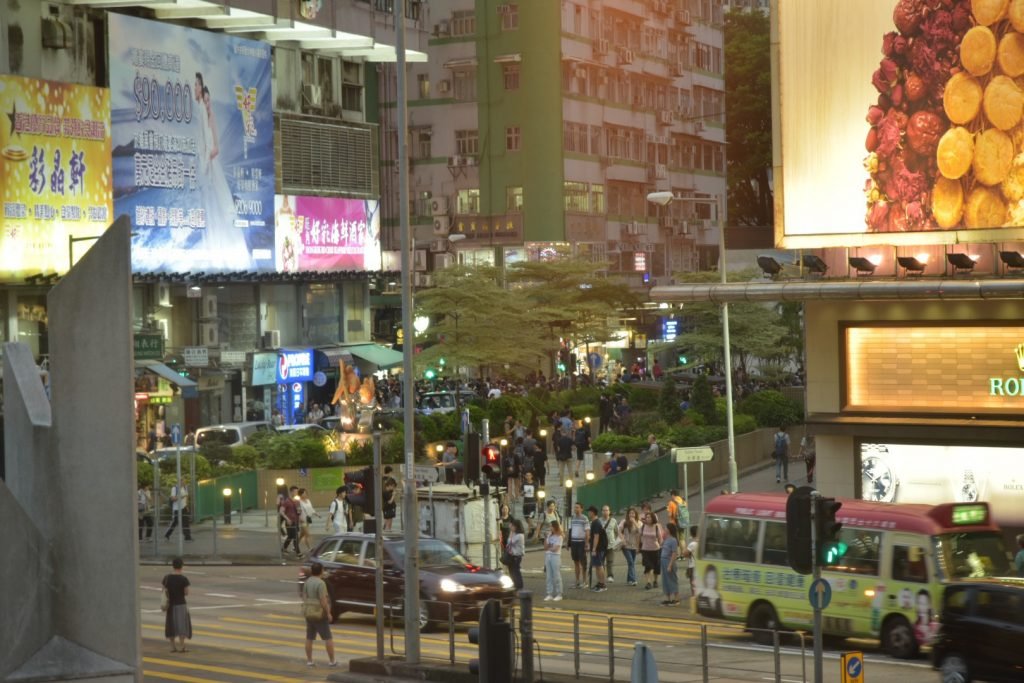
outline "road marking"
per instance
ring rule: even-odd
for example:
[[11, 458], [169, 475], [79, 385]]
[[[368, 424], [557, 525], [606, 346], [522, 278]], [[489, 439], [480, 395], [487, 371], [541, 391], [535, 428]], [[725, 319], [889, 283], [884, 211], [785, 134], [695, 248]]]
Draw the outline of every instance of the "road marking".
[[296, 605], [301, 604], [302, 601], [298, 600], [285, 600], [275, 599], [261, 598], [257, 598], [256, 601], [261, 603], [265, 603], [287, 605]]
[[230, 598], [236, 598], [237, 596], [233, 594], [213, 593], [205, 593], [204, 595], [209, 597]]
[[140, 589], [143, 590], [158, 592], [162, 592], [164, 587], [160, 586], [152, 586], [140, 585]]
[[166, 672], [159, 672], [144, 668], [143, 671], [145, 679], [156, 678], [165, 680], [180, 681], [187, 683], [210, 683], [210, 681], [216, 681], [216, 679], [207, 679]]
[[251, 672], [239, 669], [217, 666], [196, 663], [191, 661], [186, 662], [148, 657], [143, 657], [143, 662], [153, 664], [175, 667], [186, 668], [190, 670], [194, 670], [233, 675], [260, 680], [281, 683], [292, 683], [299, 679], [286, 677], [260, 672]]
[[229, 578], [233, 578], [243, 580], [249, 580], [254, 581], [259, 579], [257, 577], [243, 576], [229, 576]]
[[247, 607], [250, 605], [238, 604], [234, 604], [230, 605], [223, 605], [203, 606], [199, 606], [189, 605], [188, 608], [190, 612], [200, 610], [214, 610], [221, 609], [242, 608]]

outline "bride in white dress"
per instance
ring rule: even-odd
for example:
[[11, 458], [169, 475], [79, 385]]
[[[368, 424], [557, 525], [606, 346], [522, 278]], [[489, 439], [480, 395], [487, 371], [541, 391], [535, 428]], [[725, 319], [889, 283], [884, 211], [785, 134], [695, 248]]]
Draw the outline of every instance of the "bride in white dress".
[[219, 153], [219, 138], [208, 87], [203, 87], [198, 119], [200, 129], [199, 148], [200, 166], [200, 189], [206, 214], [206, 234], [205, 245], [210, 266], [228, 270], [249, 270], [252, 265], [244, 233], [235, 226], [236, 215], [234, 200], [222, 166], [218, 159]]

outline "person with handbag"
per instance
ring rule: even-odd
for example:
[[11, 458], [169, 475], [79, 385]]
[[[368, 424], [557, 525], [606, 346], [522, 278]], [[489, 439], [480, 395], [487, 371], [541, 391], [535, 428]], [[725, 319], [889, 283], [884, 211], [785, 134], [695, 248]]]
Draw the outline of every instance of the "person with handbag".
[[640, 548], [644, 572], [645, 590], [657, 587], [660, 573], [660, 552], [662, 544], [663, 532], [661, 526], [653, 512], [647, 512], [644, 517], [640, 532]]
[[319, 561], [311, 564], [311, 575], [302, 586], [302, 610], [306, 623], [306, 630], [305, 651], [307, 659], [307, 666], [314, 667], [313, 652], [313, 644], [318, 634], [324, 642], [329, 661], [329, 667], [338, 667], [330, 624], [330, 606], [328, 589], [322, 578], [323, 566]]
[[321, 517], [316, 511], [312, 503], [309, 499], [308, 494], [305, 488], [299, 488], [298, 493], [299, 499], [297, 503], [299, 507], [300, 517], [300, 527], [299, 544], [305, 546], [307, 552], [312, 551], [312, 526], [314, 517]]
[[560, 555], [563, 544], [563, 539], [560, 525], [557, 520], [551, 520], [550, 525], [550, 532], [544, 539], [544, 563], [546, 579], [546, 590], [545, 601], [562, 601], [563, 585], [560, 570]]
[[517, 591], [522, 590], [524, 586], [523, 575], [522, 577], [521, 566], [525, 551], [525, 539], [524, 528], [522, 522], [516, 518], [511, 521], [511, 533], [506, 544], [505, 551], [507, 555], [509, 574]]
[[184, 640], [192, 638], [192, 626], [186, 600], [189, 591], [190, 581], [183, 573], [183, 562], [181, 558], [173, 558], [172, 563], [172, 573], [165, 575], [162, 580], [164, 591], [163, 601], [161, 607], [165, 613], [165, 637], [171, 642], [172, 652], [189, 652]]
[[613, 569], [613, 560], [615, 553], [621, 548], [621, 539], [618, 532], [619, 528], [617, 520], [611, 516], [611, 510], [609, 505], [603, 505], [601, 513], [601, 520], [603, 528], [607, 536], [607, 552], [605, 558], [605, 568], [608, 582], [614, 582]]

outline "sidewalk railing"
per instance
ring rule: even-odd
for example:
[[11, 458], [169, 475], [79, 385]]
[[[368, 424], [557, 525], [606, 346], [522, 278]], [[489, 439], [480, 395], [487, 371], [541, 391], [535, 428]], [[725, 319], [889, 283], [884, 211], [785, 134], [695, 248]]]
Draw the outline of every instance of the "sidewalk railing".
[[632, 466], [623, 472], [595, 480], [577, 488], [577, 500], [587, 509], [591, 504], [599, 508], [606, 504], [614, 511], [619, 511], [679, 486], [679, 469], [670, 456], [665, 455], [640, 465]]

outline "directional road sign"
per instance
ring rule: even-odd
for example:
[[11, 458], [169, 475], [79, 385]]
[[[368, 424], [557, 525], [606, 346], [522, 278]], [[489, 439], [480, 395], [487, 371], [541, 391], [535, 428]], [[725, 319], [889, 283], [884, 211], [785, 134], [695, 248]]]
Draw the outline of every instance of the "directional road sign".
[[841, 655], [841, 667], [842, 683], [864, 683], [864, 669], [863, 656], [862, 652], [846, 652]]
[[820, 609], [826, 609], [830, 603], [832, 594], [831, 586], [826, 579], [820, 578], [811, 583], [808, 594], [810, 603], [813, 608]]
[[709, 461], [713, 459], [714, 453], [710, 447], [676, 447], [671, 449], [672, 458], [674, 463], [704, 462]]
[[176, 446], [181, 444], [181, 424], [175, 423], [171, 428], [170, 432], [172, 444]]

